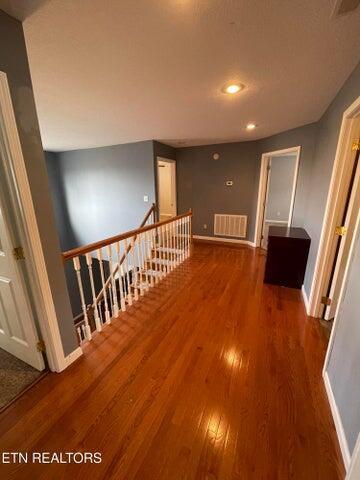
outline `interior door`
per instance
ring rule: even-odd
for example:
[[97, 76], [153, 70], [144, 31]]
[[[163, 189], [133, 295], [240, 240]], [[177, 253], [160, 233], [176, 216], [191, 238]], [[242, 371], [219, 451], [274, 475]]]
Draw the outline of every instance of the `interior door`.
[[176, 216], [177, 212], [176, 191], [176, 164], [174, 160], [167, 159], [158, 157], [157, 161], [158, 169], [158, 195], [160, 219], [165, 220], [171, 217]]
[[38, 336], [35, 328], [34, 321], [28, 301], [25, 288], [18, 263], [25, 260], [16, 260], [13, 251], [13, 245], [11, 239], [11, 234], [2, 209], [0, 204], [0, 348], [6, 351], [30, 365], [39, 370], [43, 370], [45, 368], [43, 356], [37, 349]]
[[[360, 163], [359, 158], [360, 152], [358, 148], [354, 150], [354, 162], [344, 209], [342, 225], [341, 226], [344, 230], [339, 232], [344, 234], [339, 236], [337, 243], [335, 257], [332, 272], [331, 272], [327, 297], [331, 299], [330, 305], [325, 305], [324, 318], [327, 320], [333, 319], [335, 315], [340, 292], [344, 277], [345, 269], [355, 228], [357, 216], [360, 206]], [[358, 126], [357, 139], [360, 139], [360, 120]], [[356, 147], [356, 142], [353, 143]]]

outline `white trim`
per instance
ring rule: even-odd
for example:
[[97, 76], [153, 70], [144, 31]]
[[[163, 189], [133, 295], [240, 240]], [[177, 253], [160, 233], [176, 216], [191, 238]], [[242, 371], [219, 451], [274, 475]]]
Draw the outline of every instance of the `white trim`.
[[294, 172], [292, 192], [289, 213], [289, 217], [287, 223], [290, 227], [292, 219], [295, 201], [296, 190], [299, 167], [301, 149], [301, 145], [289, 148], [270, 152], [263, 153], [261, 159], [261, 163], [259, 183], [256, 219], [255, 228], [254, 243], [257, 247], [261, 245], [261, 240], [263, 220], [264, 210], [264, 204], [267, 192], [267, 167], [270, 159], [274, 156], [283, 156], [292, 153], [297, 153], [296, 162]]
[[360, 477], [360, 433], [357, 438], [357, 441], [351, 457], [351, 461], [349, 467], [345, 480], [358, 480]]
[[19, 137], [6, 74], [0, 71], [0, 107], [4, 122], [4, 136], [8, 144], [10, 168], [13, 184], [17, 190], [19, 214], [25, 235], [24, 241], [29, 259], [29, 273], [33, 279], [32, 292], [34, 296], [40, 329], [46, 346], [46, 351], [49, 367], [53, 371], [61, 372], [65, 367], [66, 363], [59, 330], [54, 303], [50, 286], [43, 252], [29, 183]]
[[195, 239], [212, 241], [222, 243], [220, 242], [230, 243], [234, 243], [247, 245], [252, 247], [255, 248], [255, 243], [248, 240], [242, 240], [229, 238], [219, 237], [204, 236], [198, 235], [193, 235], [194, 240]]
[[345, 167], [344, 156], [345, 148], [350, 142], [352, 119], [360, 115], [360, 95], [344, 112], [336, 151], [325, 211], [314, 272], [309, 299], [310, 307], [310, 315], [318, 318], [321, 314], [321, 298], [325, 289], [329, 272], [332, 267], [332, 263], [329, 258], [330, 257], [334, 230], [340, 213], [340, 207], [339, 196], [342, 191], [342, 177]]
[[309, 315], [309, 302], [307, 294], [303, 283], [301, 290], [303, 301], [307, 315]]
[[327, 372], [324, 372], [323, 377], [324, 383], [330, 406], [336, 430], [341, 451], [346, 471], [348, 470], [350, 462], [351, 457], [343, 426], [338, 408], [336, 402], [332, 389], [331, 384]]
[[288, 225], [288, 220], [277, 220], [265, 219], [265, 223], [280, 224], [284, 224]]
[[79, 345], [79, 347], [75, 349], [75, 350], [65, 357], [64, 361], [63, 370], [69, 366], [79, 358], [83, 355], [83, 351], [81, 347]]

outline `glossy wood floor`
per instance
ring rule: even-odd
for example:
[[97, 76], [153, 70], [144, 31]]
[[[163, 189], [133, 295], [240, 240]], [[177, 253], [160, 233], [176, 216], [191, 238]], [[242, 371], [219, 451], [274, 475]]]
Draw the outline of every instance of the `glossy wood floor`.
[[344, 473], [334, 428], [321, 377], [327, 339], [317, 321], [306, 317], [299, 291], [263, 285], [264, 255], [248, 247], [231, 248], [207, 244], [196, 244], [191, 258], [93, 340], [82, 358], [61, 375], [50, 374], [0, 416], [0, 451], [101, 451], [103, 460], [100, 465], [39, 465], [1, 466], [1, 479], [115, 479], [119, 480], [224, 479], [280, 479], [328, 480], [343, 478]]

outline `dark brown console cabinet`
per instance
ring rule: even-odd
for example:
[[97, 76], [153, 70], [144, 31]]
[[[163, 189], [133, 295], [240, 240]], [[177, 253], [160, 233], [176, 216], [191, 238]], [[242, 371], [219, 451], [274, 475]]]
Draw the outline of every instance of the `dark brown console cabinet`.
[[304, 228], [269, 226], [267, 258], [266, 262], [264, 282], [272, 284], [301, 289], [303, 283], [308, 256], [310, 245], [310, 238]]

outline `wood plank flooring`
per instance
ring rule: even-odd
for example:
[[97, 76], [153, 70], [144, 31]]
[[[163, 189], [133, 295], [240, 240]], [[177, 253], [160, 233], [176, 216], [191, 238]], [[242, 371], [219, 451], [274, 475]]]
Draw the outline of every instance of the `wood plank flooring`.
[[306, 317], [300, 291], [276, 287], [262, 284], [265, 255], [248, 247], [233, 247], [196, 243], [192, 257], [117, 319], [87, 346], [84, 356], [63, 373], [48, 375], [0, 416], [0, 451], [102, 452], [102, 464], [42, 464], [0, 465], [0, 479], [71, 479], [164, 480], [193, 479], [256, 480], [265, 479], [328, 480], [344, 478], [344, 470], [321, 375], [327, 340], [318, 321]]

